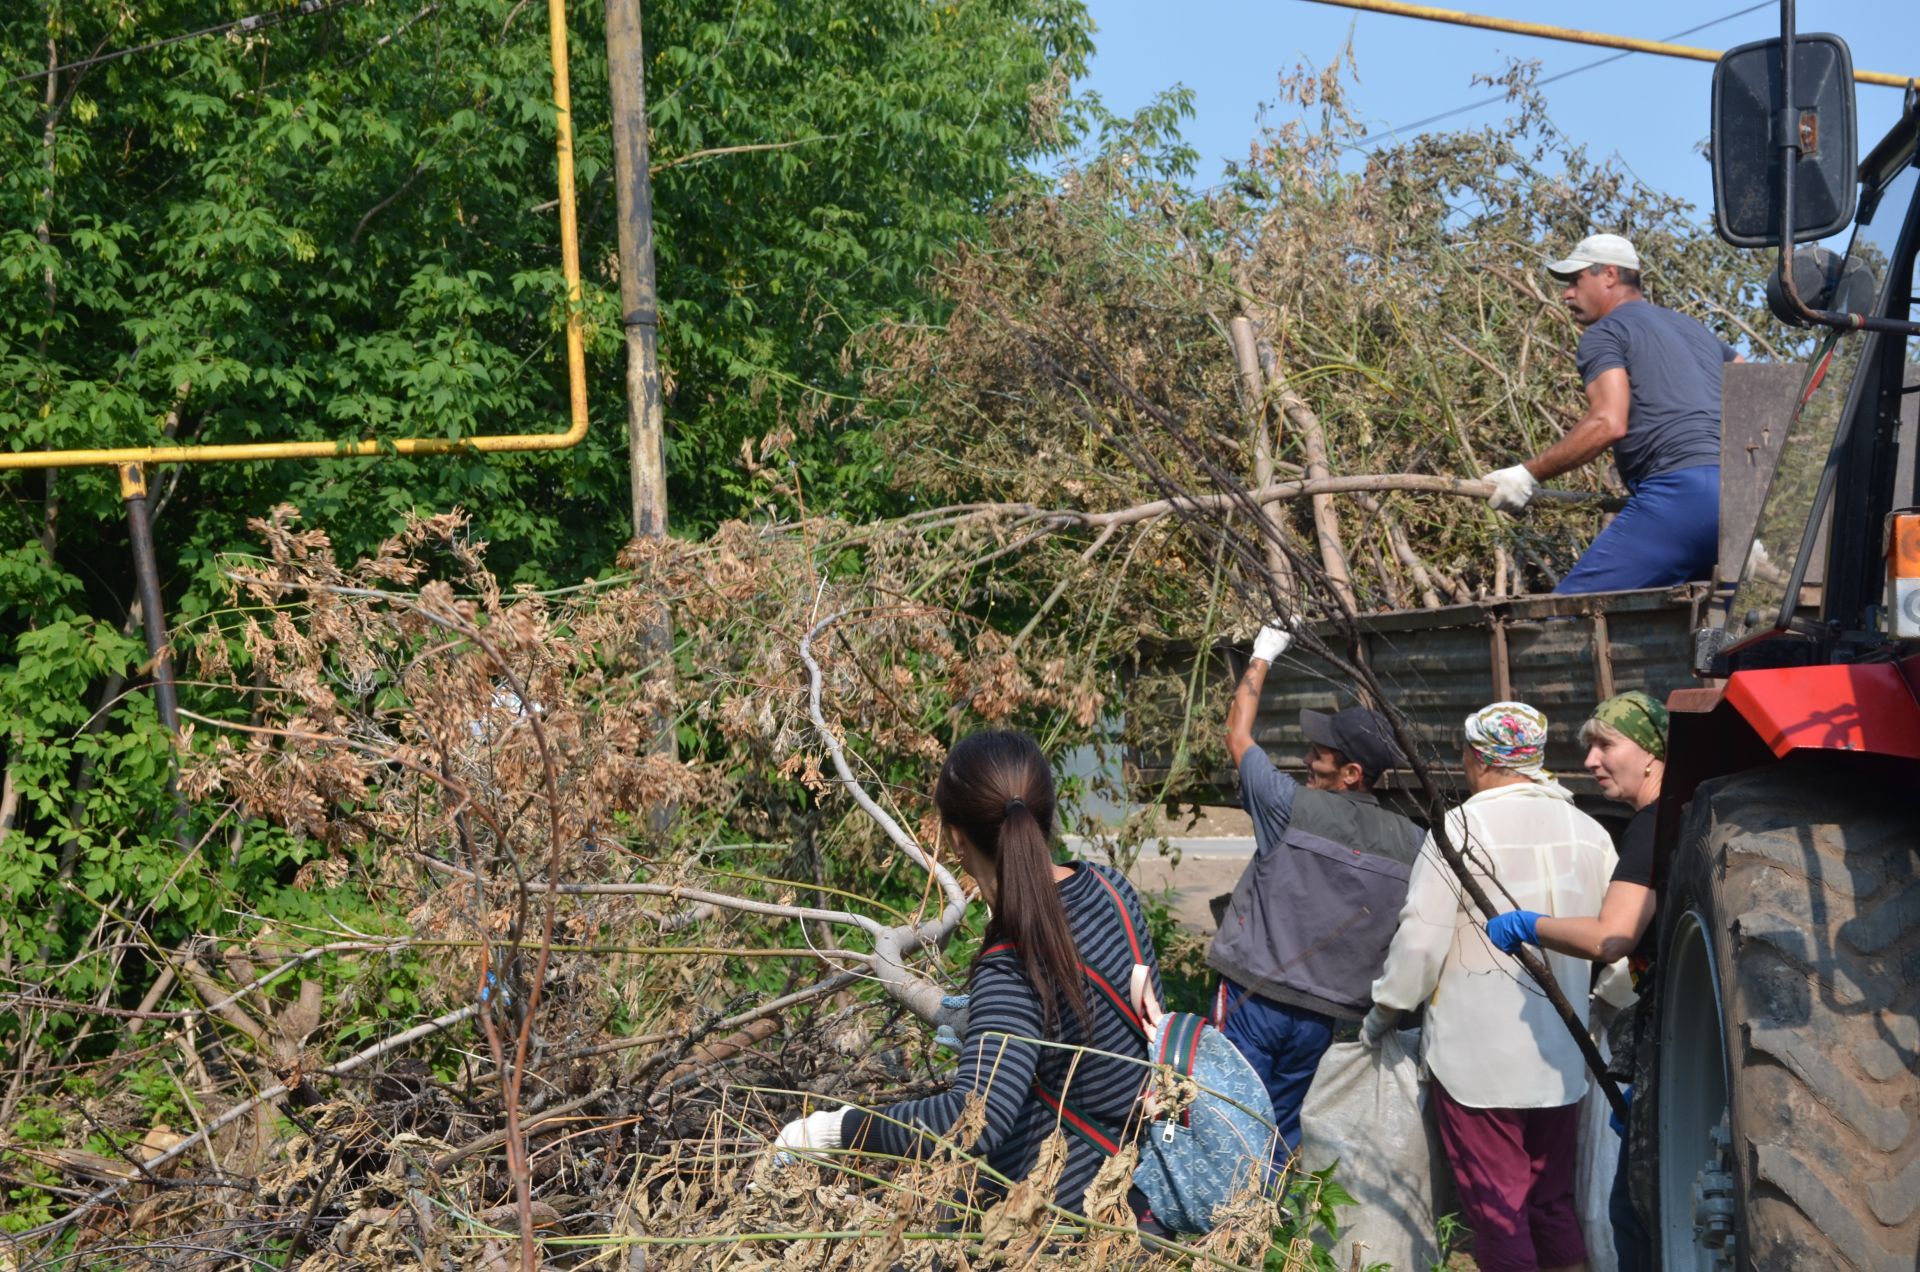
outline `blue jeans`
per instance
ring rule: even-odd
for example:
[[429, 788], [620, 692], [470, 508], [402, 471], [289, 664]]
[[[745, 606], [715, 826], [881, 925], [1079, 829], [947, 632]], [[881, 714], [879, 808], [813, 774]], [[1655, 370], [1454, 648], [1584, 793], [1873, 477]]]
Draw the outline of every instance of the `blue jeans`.
[[1300, 1115], [1304, 1099], [1319, 1062], [1332, 1041], [1333, 1019], [1328, 1016], [1254, 995], [1228, 979], [1225, 1034], [1259, 1074], [1270, 1097], [1281, 1141], [1274, 1146], [1274, 1165], [1278, 1170], [1297, 1149], [1301, 1138]]
[[1662, 473], [1641, 483], [1615, 518], [1593, 542], [1554, 591], [1559, 594], [1588, 593], [1666, 587], [1711, 577], [1718, 553], [1719, 465], [1703, 465]]
[[1609, 1212], [1619, 1272], [1653, 1272], [1650, 1238], [1632, 1204], [1629, 1189], [1629, 1144], [1623, 1141], [1609, 1200]]

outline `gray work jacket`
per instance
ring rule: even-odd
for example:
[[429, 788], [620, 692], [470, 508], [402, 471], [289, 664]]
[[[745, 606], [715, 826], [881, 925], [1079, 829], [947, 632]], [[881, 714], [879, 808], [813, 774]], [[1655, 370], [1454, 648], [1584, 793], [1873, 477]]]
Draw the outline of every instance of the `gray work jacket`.
[[1257, 850], [1230, 896], [1208, 955], [1209, 965], [1253, 994], [1339, 1018], [1360, 1019], [1369, 1010], [1371, 984], [1381, 970], [1405, 896], [1411, 867], [1425, 836], [1410, 820], [1381, 807], [1370, 792], [1324, 792], [1303, 787], [1276, 769], [1259, 747], [1247, 749], [1240, 764], [1242, 801], [1253, 822]]

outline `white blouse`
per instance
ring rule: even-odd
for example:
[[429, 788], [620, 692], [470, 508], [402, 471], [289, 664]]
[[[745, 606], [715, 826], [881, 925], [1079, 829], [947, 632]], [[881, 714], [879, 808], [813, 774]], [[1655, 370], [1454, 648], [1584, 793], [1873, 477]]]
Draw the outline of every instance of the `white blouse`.
[[[1421, 1051], [1424, 1065], [1457, 1103], [1475, 1108], [1548, 1108], [1574, 1103], [1585, 1094], [1588, 1078], [1579, 1049], [1547, 998], [1516, 961], [1490, 944], [1479, 915], [1429, 834], [1411, 871], [1408, 893], [1382, 973], [1371, 990], [1377, 1006], [1406, 1011], [1427, 1004]], [[1476, 877], [1499, 910], [1524, 909], [1554, 916], [1597, 915], [1617, 858], [1611, 839], [1598, 822], [1576, 808], [1568, 791], [1549, 780], [1495, 787], [1472, 796], [1446, 817], [1451, 844], [1465, 854]], [[1580, 1018], [1585, 1021], [1593, 964], [1577, 957], [1540, 950]]]

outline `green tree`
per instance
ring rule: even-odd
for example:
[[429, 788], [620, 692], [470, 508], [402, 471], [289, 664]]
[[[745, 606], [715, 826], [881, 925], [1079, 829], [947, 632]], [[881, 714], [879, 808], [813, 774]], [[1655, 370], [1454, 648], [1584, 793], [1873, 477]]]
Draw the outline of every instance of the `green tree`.
[[[358, 0], [306, 17], [200, 36], [92, 65], [68, 65], [245, 16], [258, 0], [42, 0], [0, 12], [0, 437], [13, 450], [195, 441], [470, 435], [560, 429], [565, 415], [548, 34], [541, 6], [521, 0]], [[916, 0], [666, 0], [646, 12], [674, 521], [694, 532], [751, 506], [740, 449], [792, 434], [793, 476], [812, 506], [870, 507], [888, 497], [884, 463], [865, 437], [849, 340], [882, 322], [925, 321], [939, 312], [919, 280], [1057, 140], [1055, 103], [1090, 46], [1079, 0], [995, 0], [939, 7]], [[58, 956], [99, 917], [66, 909], [69, 932], [43, 934], [41, 921], [62, 865], [88, 879], [97, 836], [171, 853], [163, 748], [142, 683], [126, 537], [114, 477], [100, 469], [0, 474], [0, 544], [9, 594], [0, 622], [0, 725], [14, 800], [5, 841], [6, 947], [25, 960], [46, 940]], [[367, 551], [413, 511], [468, 507], [503, 579], [542, 585], [605, 570], [628, 535], [615, 240], [601, 6], [569, 0], [593, 428], [586, 444], [556, 455], [178, 467], [154, 475], [162, 578], [175, 626], [189, 633], [214, 603], [217, 554], [247, 544], [246, 521], [292, 501], [347, 554]], [[268, 854], [250, 875], [209, 871], [207, 887], [154, 867], [101, 893], [153, 902], [161, 886], [216, 909], [223, 889], [259, 892], [293, 864]]]

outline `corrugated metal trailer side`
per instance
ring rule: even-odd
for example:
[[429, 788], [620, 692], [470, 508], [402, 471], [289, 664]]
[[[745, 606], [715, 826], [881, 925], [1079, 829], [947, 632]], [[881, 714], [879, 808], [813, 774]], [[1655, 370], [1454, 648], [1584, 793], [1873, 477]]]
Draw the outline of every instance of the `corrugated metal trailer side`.
[[[1501, 698], [1517, 698], [1539, 707], [1551, 721], [1548, 764], [1577, 795], [1598, 795], [1581, 764], [1578, 729], [1595, 703], [1612, 693], [1638, 688], [1663, 700], [1672, 689], [1695, 685], [1689, 669], [1692, 637], [1708, 589], [1694, 584], [1683, 588], [1573, 596], [1539, 596], [1430, 610], [1394, 611], [1363, 619], [1360, 653], [1412, 725], [1428, 762], [1451, 774], [1458, 770], [1461, 722], [1471, 711]], [[1286, 769], [1298, 772], [1307, 746], [1297, 724], [1300, 708], [1329, 709], [1356, 701], [1353, 690], [1330, 664], [1318, 659], [1288, 655], [1268, 675], [1255, 728], [1256, 741]], [[1135, 754], [1127, 756], [1135, 798], [1152, 799], [1170, 771], [1172, 754]], [[1206, 692], [1223, 702], [1243, 664], [1244, 651], [1214, 650], [1205, 669]], [[1149, 661], [1167, 684], [1192, 674], [1195, 651], [1168, 649]], [[1238, 802], [1232, 773], [1210, 770], [1206, 783], [1228, 802]], [[1406, 790], [1411, 774], [1395, 773], [1384, 783], [1389, 790]], [[1314, 629], [1323, 641], [1344, 641], [1333, 624]]]

